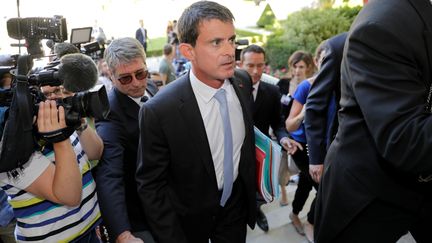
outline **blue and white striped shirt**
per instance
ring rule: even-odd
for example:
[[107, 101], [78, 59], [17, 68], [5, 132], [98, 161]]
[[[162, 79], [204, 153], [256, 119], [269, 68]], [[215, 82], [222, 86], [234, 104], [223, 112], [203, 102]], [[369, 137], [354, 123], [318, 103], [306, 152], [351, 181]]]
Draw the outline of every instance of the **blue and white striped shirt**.
[[0, 186], [9, 196], [9, 203], [12, 205], [17, 222], [15, 233], [16, 239], [20, 242], [69, 242], [77, 240], [82, 236], [92, 230], [100, 223], [101, 217], [96, 192], [96, 186], [91, 173], [91, 165], [79, 142], [78, 136], [75, 132], [70, 138], [74, 150], [77, 156], [77, 160], [82, 176], [82, 196], [80, 205], [75, 207], [70, 207], [51, 202], [27, 192], [23, 190], [31, 185], [45, 170], [50, 164], [54, 162], [54, 151], [34, 152], [17, 178], [8, 177], [7, 173], [0, 173]]

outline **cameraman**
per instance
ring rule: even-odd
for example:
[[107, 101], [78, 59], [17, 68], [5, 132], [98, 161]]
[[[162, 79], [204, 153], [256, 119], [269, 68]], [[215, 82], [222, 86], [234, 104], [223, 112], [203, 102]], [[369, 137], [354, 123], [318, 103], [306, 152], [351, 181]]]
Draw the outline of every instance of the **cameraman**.
[[[86, 119], [82, 119], [82, 123], [69, 138], [51, 143], [46, 141], [42, 146], [39, 140], [41, 149], [37, 149], [23, 166], [12, 173], [8, 172], [0, 173], [0, 185], [9, 196], [9, 202], [14, 209], [14, 213], [17, 219], [17, 226], [15, 232], [15, 236], [18, 241], [58, 242], [99, 242], [94, 230], [100, 221], [100, 213], [96, 193], [96, 187], [90, 170], [92, 165], [88, 161], [100, 159], [103, 149], [103, 142], [94, 130], [87, 127]], [[43, 134], [59, 132], [66, 127], [65, 109], [61, 106], [57, 106], [56, 99], [72, 96], [74, 93], [61, 86], [53, 87], [45, 86], [41, 88], [47, 100], [39, 103], [39, 108], [36, 122], [37, 132]], [[87, 85], [91, 87], [95, 83]]]

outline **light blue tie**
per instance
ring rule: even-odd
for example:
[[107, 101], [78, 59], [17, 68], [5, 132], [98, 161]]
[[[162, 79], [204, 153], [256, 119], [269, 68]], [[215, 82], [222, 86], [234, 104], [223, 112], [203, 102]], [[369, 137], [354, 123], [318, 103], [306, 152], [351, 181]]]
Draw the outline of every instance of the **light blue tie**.
[[220, 203], [223, 207], [230, 196], [232, 191], [233, 181], [233, 144], [232, 133], [226, 96], [226, 91], [223, 89], [219, 89], [214, 96], [219, 103], [220, 111], [223, 123], [224, 133], [224, 155], [223, 168], [224, 176], [223, 187], [223, 191]]

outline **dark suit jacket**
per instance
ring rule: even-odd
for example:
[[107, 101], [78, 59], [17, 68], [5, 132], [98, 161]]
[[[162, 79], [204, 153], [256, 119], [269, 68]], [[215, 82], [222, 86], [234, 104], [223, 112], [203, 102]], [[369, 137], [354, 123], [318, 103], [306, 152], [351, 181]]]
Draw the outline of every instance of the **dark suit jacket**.
[[268, 136], [269, 136], [269, 128], [271, 127], [276, 135], [279, 143], [283, 137], [288, 137], [288, 133], [286, 132], [284, 124], [281, 119], [281, 104], [280, 99], [281, 97], [278, 86], [266, 83], [261, 81], [258, 87], [257, 94], [254, 104], [253, 118], [255, 126], [262, 132]]
[[[326, 155], [327, 149], [337, 132], [338, 122], [336, 115], [329, 119], [328, 114], [331, 99], [336, 99], [337, 111], [339, 107], [340, 93], [340, 70], [344, 44], [347, 36], [346, 32], [335, 36], [326, 41], [325, 48], [326, 52], [321, 64], [321, 67], [311, 87], [307, 100], [305, 118], [305, 130], [308, 143], [309, 160], [310, 164], [317, 165], [323, 163]], [[328, 125], [328, 120], [332, 121]]]
[[[341, 109], [339, 113], [339, 129], [335, 139], [330, 147], [325, 161], [326, 167], [317, 200], [316, 242], [329, 242], [349, 224], [354, 217], [376, 199], [392, 204], [397, 208], [417, 212], [424, 201], [424, 195], [431, 193], [432, 183], [417, 183], [418, 174], [428, 175], [432, 173], [432, 115], [425, 112], [425, 108], [432, 78], [432, 6], [429, 0], [372, 0], [365, 5], [351, 27], [345, 47], [341, 71]], [[382, 231], [390, 231], [384, 223]]]
[[[97, 131], [104, 143], [104, 149], [102, 157], [95, 169], [95, 179], [97, 184], [97, 188], [99, 203], [104, 221], [109, 231], [110, 238], [114, 241], [120, 233], [126, 230], [135, 231], [149, 230], [145, 220], [144, 212], [141, 207], [137, 193], [135, 178], [137, 150], [139, 138], [138, 116], [140, 107], [137, 103], [114, 87], [109, 93], [110, 112], [107, 119], [96, 122]], [[152, 81], [147, 80], [147, 90], [151, 95], [155, 95], [157, 91], [157, 87]]]
[[144, 46], [147, 41], [147, 29], [144, 29], [145, 34], [144, 36], [141, 30], [141, 28], [139, 28], [137, 30], [136, 29], [135, 38]]
[[[205, 129], [196, 98], [193, 92], [188, 75], [184, 75], [164, 88], [152, 99], [141, 108], [140, 123], [141, 160], [138, 160], [137, 175], [138, 191], [150, 225], [153, 235], [158, 243], [189, 242], [184, 232], [200, 232], [200, 226], [209, 223], [214, 216], [218, 214], [220, 197], [211, 153]], [[247, 223], [253, 228], [255, 223], [256, 203], [255, 195], [256, 191], [255, 173], [255, 152], [253, 126], [251, 110], [251, 80], [247, 73], [239, 71], [241, 78], [236, 77], [231, 80], [242, 107], [245, 124], [245, 139], [242, 145], [237, 182], [243, 183], [246, 207], [248, 212]]]

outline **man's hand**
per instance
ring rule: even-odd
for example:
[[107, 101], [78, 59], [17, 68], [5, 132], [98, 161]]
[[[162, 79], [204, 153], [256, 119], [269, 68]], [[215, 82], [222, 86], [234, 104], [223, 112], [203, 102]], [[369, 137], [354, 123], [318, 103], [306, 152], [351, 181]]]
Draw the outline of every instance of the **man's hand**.
[[292, 155], [293, 154], [299, 149], [302, 151], [303, 149], [302, 145], [294, 140], [287, 137], [283, 137], [280, 142], [284, 149], [287, 150], [288, 154]]
[[134, 237], [130, 231], [125, 231], [119, 235], [116, 240], [116, 243], [144, 243], [144, 241], [138, 238]]
[[319, 164], [317, 165], [309, 165], [309, 172], [312, 178], [315, 182], [320, 183], [321, 178], [323, 171], [323, 164]]

